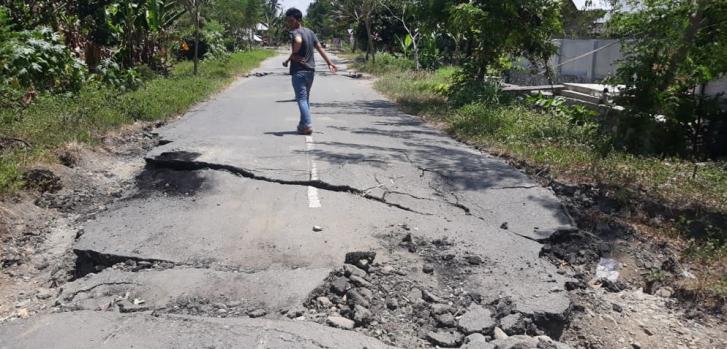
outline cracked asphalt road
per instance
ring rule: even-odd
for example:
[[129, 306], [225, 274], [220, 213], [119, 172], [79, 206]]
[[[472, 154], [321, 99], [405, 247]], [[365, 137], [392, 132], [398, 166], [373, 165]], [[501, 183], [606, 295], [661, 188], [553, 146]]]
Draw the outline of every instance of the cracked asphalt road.
[[[566, 280], [551, 264], [539, 258], [540, 242], [555, 231], [572, 225], [554, 195], [502, 160], [481, 153], [458, 142], [402, 112], [372, 89], [371, 81], [324, 73], [317, 74], [311, 97], [315, 133], [310, 138], [293, 133], [298, 118], [289, 79], [278, 57], [264, 62], [258, 71], [274, 74], [241, 79], [225, 91], [159, 131], [163, 144], [146, 154], [147, 170], [138, 176], [138, 192], [87, 222], [73, 249], [90, 263], [79, 279], [64, 286], [61, 296], [68, 312], [37, 317], [0, 329], [0, 347], [33, 347], [52, 342], [54, 347], [94, 347], [101, 341], [112, 347], [200, 346], [205, 345], [282, 348], [294, 341], [304, 347], [384, 348], [384, 344], [354, 332], [347, 332], [307, 322], [284, 320], [280, 312], [303, 303], [307, 295], [334, 269], [342, 264], [347, 251], [375, 250], [379, 262], [390, 257], [379, 238], [393, 227], [407, 224], [415, 237], [430, 240], [446, 237], [454, 243], [455, 251], [483, 256], [493, 263], [486, 268], [474, 268], [463, 286], [489, 302], [509, 295], [522, 313], [564, 315], [570, 304], [562, 286]], [[193, 317], [167, 315], [183, 296], [222, 302], [233, 299], [266, 312], [265, 319]], [[112, 314], [96, 310], [113, 294], [125, 294], [145, 301], [135, 314]], [[94, 269], [94, 264], [108, 264], [131, 259], [141, 264], [162, 263], [165, 268], [141, 268], [134, 270]], [[187, 343], [188, 332], [206, 334]], [[82, 328], [83, 337], [70, 334]]]

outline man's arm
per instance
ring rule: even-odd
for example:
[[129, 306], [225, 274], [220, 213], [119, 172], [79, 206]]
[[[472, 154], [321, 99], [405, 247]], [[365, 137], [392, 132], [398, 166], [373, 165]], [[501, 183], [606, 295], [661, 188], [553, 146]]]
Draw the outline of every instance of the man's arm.
[[326, 62], [330, 71], [335, 74], [337, 72], [337, 68], [332, 62], [323, 48], [319, 42], [316, 42], [314, 46], [319, 53], [324, 59]]
[[299, 61], [301, 59], [297, 54], [300, 50], [302, 46], [303, 41], [301, 35], [295, 35], [293, 43], [293, 46], [292, 51], [290, 55], [287, 60], [283, 62], [284, 67], [285, 66], [289, 65], [288, 64], [291, 60], [295, 61]]

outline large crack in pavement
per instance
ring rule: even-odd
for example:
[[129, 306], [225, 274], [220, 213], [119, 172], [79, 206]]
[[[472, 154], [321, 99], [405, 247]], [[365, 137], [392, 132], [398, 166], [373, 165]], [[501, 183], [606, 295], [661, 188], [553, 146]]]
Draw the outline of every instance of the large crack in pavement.
[[[404, 333], [387, 329], [407, 323], [406, 328], [434, 333], [409, 333], [430, 348], [448, 331], [472, 332], [449, 320], [488, 310], [487, 326], [474, 330], [481, 335], [494, 335], [494, 324], [513, 335], [560, 334], [570, 308], [561, 288], [565, 277], [557, 275], [551, 267], [538, 262], [543, 240], [497, 228], [502, 220], [490, 207], [504, 204], [517, 210], [536, 186], [504, 170], [515, 181], [495, 180], [480, 183], [478, 178], [464, 178], [478, 184], [468, 187], [441, 162], [429, 161], [427, 157], [412, 159], [403, 151], [407, 161], [392, 163], [386, 178], [372, 183], [368, 171], [385, 168], [388, 161], [356, 157], [356, 163], [372, 163], [372, 168], [351, 166], [332, 180], [296, 180], [309, 170], [296, 154], [283, 158], [291, 164], [259, 161], [277, 153], [245, 149], [245, 143], [201, 145], [188, 133], [181, 132], [173, 138], [181, 148], [206, 154], [199, 162], [201, 154], [181, 151], [147, 153], [145, 171], [136, 178], [137, 189], [86, 223], [87, 234], [78, 234], [73, 251], [77, 257], [72, 281], [62, 286], [59, 318], [81, 316], [87, 323], [109, 315], [116, 330], [125, 320], [176, 315], [195, 317], [188, 325], [197, 326], [210, 319], [222, 317], [222, 324], [250, 320], [256, 330], [279, 318], [289, 317], [305, 303], [309, 313], [275, 327], [275, 332], [291, 336], [279, 339], [288, 347], [293, 343], [309, 343], [316, 347], [356, 347], [323, 343], [305, 333], [301, 336], [285, 330], [285, 326], [309, 326], [313, 320], [337, 328], [328, 319], [329, 314], [352, 318], [361, 310], [352, 300], [327, 294], [336, 309], [320, 299], [314, 289], [330, 292], [329, 282], [342, 279], [362, 292], [368, 287], [374, 294], [369, 309], [381, 322], [368, 325], [369, 335], [390, 343], [385, 337]], [[343, 271], [351, 266], [348, 253], [379, 251], [379, 260], [357, 278]], [[312, 187], [325, 191], [327, 206], [314, 210], [300, 209], [306, 197], [297, 187]], [[501, 174], [497, 168], [489, 172], [476, 172], [490, 164], [467, 165], [477, 154], [468, 153], [451, 165], [475, 175]], [[472, 192], [511, 189], [522, 195], [505, 203], [512, 193], [500, 191], [483, 200]], [[347, 157], [331, 155], [331, 164], [322, 156], [318, 165], [346, 164]], [[238, 133], [231, 138], [260, 141], [259, 134]], [[342, 334], [342, 338], [356, 338], [367, 329], [355, 329]], [[255, 157], [224, 157], [243, 148]], [[297, 142], [276, 142], [274, 146], [298, 150]], [[160, 140], [158, 151], [164, 151], [172, 140]], [[338, 331], [324, 326], [312, 326], [311, 331]], [[313, 224], [326, 226], [324, 232], [309, 229]], [[390, 309], [391, 298], [400, 303], [397, 309]], [[111, 310], [132, 314], [118, 318]], [[506, 329], [506, 319], [520, 321]], [[265, 131], [280, 129], [275, 125], [267, 125]], [[92, 315], [86, 310], [105, 310]], [[242, 318], [264, 316], [256, 321]], [[281, 138], [286, 132], [270, 133]], [[145, 328], [145, 334], [159, 335]]]
[[206, 162], [168, 159], [170, 153], [163, 153], [164, 157], [146, 158], [147, 164], [155, 168], [162, 168], [185, 171], [204, 170], [210, 170], [225, 171], [240, 177], [256, 180], [284, 185], [301, 186], [308, 186], [323, 190], [335, 192], [345, 192], [363, 197], [364, 198], [382, 203], [386, 205], [410, 212], [422, 215], [431, 216], [431, 213], [422, 212], [399, 204], [387, 201], [385, 196], [380, 197], [369, 195], [367, 190], [363, 190], [347, 185], [335, 185], [319, 180], [288, 180], [271, 178], [258, 175], [250, 170], [230, 165], [212, 163]]

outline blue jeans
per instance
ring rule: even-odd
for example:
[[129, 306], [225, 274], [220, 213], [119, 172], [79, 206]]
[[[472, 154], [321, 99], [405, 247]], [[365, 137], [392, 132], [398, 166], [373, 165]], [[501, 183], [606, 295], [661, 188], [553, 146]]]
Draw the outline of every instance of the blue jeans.
[[296, 99], [300, 112], [300, 120], [298, 128], [311, 127], [312, 123], [310, 111], [309, 99], [315, 72], [301, 70], [292, 74], [292, 83], [294, 90]]

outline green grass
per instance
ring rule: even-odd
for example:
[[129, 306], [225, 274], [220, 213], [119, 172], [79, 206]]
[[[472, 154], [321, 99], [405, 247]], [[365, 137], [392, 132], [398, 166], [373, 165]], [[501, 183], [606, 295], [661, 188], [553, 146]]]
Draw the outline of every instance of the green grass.
[[452, 74], [454, 68], [444, 68], [433, 72], [400, 71], [383, 73], [375, 83], [376, 88], [399, 103], [406, 112], [420, 115], [431, 121], [441, 123], [456, 137], [473, 144], [484, 147], [492, 151], [524, 160], [535, 166], [547, 166], [553, 174], [571, 179], [604, 183], [646, 192], [655, 199], [664, 200], [679, 206], [694, 204], [706, 209], [727, 214], [727, 164], [722, 162], [709, 162], [696, 165], [689, 161], [677, 158], [662, 159], [657, 157], [636, 155], [616, 150], [603, 151], [598, 132], [593, 126], [577, 126], [564, 117], [538, 111], [522, 103], [494, 105], [482, 103], [473, 103], [460, 107], [447, 106], [446, 98], [438, 91]]
[[[727, 163], [721, 162], [694, 163], [684, 159], [637, 155], [609, 148], [607, 140], [593, 123], [579, 126], [561, 115], [539, 111], [524, 103], [472, 103], [459, 107], [449, 104], [443, 92], [456, 69], [450, 67], [431, 72], [419, 72], [396, 68], [408, 65], [387, 60], [384, 67], [376, 68], [373, 63], [357, 64], [355, 68], [379, 76], [374, 85], [377, 89], [398, 103], [405, 112], [418, 115], [445, 128], [454, 137], [497, 154], [523, 161], [534, 167], [545, 168], [556, 178], [575, 183], [599, 183], [618, 189], [618, 199], [627, 202], [633, 198], [644, 197], [674, 207], [694, 207], [705, 212], [727, 215]], [[676, 239], [676, 245], [684, 246], [683, 257], [695, 266], [696, 279], [682, 286], [715, 299], [727, 300], [727, 227], [719, 227], [709, 236], [692, 241], [684, 225], [679, 222], [664, 222], [663, 226], [649, 226], [649, 232]], [[640, 226], [645, 222], [634, 221]]]
[[198, 76], [192, 75], [192, 62], [181, 62], [174, 67], [169, 77], [154, 79], [146, 82], [143, 88], [125, 94], [102, 86], [88, 86], [75, 96], [56, 95], [42, 96], [27, 108], [20, 110], [0, 110], [0, 134], [4, 137], [21, 139], [33, 145], [30, 149], [6, 151], [0, 155], [0, 193], [12, 192], [20, 187], [22, 169], [37, 162], [50, 160], [49, 152], [68, 143], [95, 143], [104, 134], [121, 126], [138, 121], [164, 120], [184, 112], [194, 105], [204, 100], [230, 83], [235, 77], [256, 67], [264, 59], [275, 54], [271, 50], [254, 50], [247, 52], [234, 53], [226, 61], [204, 61], [200, 64]]

